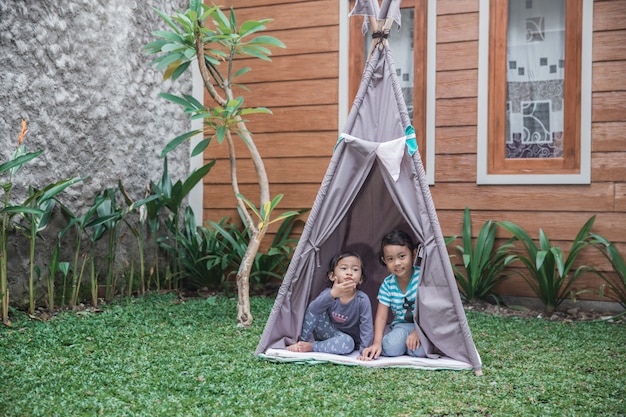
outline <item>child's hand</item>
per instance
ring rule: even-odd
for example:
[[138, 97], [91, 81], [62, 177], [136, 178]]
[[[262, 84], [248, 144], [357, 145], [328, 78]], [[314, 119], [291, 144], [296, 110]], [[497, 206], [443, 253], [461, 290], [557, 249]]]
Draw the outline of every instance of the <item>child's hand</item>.
[[357, 357], [358, 360], [369, 361], [375, 359], [377, 359], [380, 355], [382, 351], [382, 345], [378, 344], [374, 344], [362, 350], [361, 355]]
[[334, 298], [338, 298], [351, 296], [355, 293], [357, 285], [354, 281], [349, 280], [342, 283], [334, 282], [330, 294]]
[[406, 340], [406, 345], [409, 350], [414, 350], [420, 347], [420, 341], [416, 331], [415, 330], [409, 334]]

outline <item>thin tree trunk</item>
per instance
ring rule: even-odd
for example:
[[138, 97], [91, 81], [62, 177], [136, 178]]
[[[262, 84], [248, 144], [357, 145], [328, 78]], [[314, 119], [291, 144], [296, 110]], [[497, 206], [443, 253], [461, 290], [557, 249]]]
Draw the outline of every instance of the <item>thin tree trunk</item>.
[[[238, 293], [238, 326], [246, 327], [250, 326], [253, 320], [251, 312], [249, 289], [250, 291], [250, 275], [253, 263], [259, 250], [261, 242], [267, 230], [267, 224], [259, 227], [249, 213], [244, 201], [238, 196], [239, 190], [236, 169], [236, 161], [234, 141], [230, 130], [226, 130], [226, 138], [229, 150], [231, 182], [238, 206], [247, 223], [251, 236], [237, 273], [236, 278]], [[239, 115], [236, 119], [236, 128], [239, 134], [243, 137], [249, 151], [255, 170], [260, 190], [260, 208], [270, 200], [269, 180], [261, 156], [247, 128], [244, 120]], [[227, 97], [220, 96], [212, 82], [209, 72], [204, 59], [204, 48], [200, 31], [195, 40], [199, 69], [206, 91], [217, 104], [224, 107], [232, 97], [232, 91], [230, 85], [230, 76], [220, 85]], [[232, 66], [232, 55], [230, 61]], [[229, 67], [229, 76], [231, 71]]]
[[249, 278], [252, 266], [257, 253], [266, 230], [268, 229], [265, 228], [261, 230], [253, 232], [242, 260], [237, 274], [238, 300], [237, 308], [238, 312], [237, 318], [238, 320], [238, 325], [242, 327], [248, 327], [252, 324], [253, 318], [251, 314], [249, 288]]

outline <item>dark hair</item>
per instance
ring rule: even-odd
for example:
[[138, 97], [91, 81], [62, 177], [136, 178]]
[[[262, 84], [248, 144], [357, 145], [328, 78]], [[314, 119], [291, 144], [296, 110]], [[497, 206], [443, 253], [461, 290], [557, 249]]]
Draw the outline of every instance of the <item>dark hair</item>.
[[405, 246], [409, 248], [412, 253], [417, 247], [416, 245], [408, 234], [400, 230], [393, 230], [385, 235], [382, 239], [380, 249], [379, 261], [382, 265], [386, 265], [383, 260], [384, 254], [384, 247], [390, 245]]
[[330, 260], [327, 274], [333, 273], [335, 268], [339, 262], [341, 260], [348, 257], [355, 257], [360, 260], [361, 266], [361, 284], [365, 283], [366, 278], [365, 266], [361, 257], [361, 256], [354, 252], [350, 251], [344, 251], [338, 253]]

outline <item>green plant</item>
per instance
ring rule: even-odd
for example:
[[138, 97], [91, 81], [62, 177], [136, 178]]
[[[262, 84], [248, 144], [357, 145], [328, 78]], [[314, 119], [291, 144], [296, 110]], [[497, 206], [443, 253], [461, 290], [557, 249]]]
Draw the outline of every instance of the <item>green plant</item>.
[[60, 248], [60, 244], [58, 241], [56, 245], [55, 245], [51, 259], [48, 265], [48, 273], [46, 279], [48, 308], [50, 312], [54, 311], [55, 305], [54, 297], [55, 295], [55, 280], [56, 274], [59, 270]]
[[[185, 199], [189, 193], [195, 186], [211, 169], [214, 165], [216, 161], [211, 161], [193, 172], [183, 181], [179, 180], [173, 183], [168, 170], [167, 158], [164, 158], [163, 171], [161, 179], [158, 183], [151, 182], [151, 191], [156, 198], [152, 198], [146, 202], [147, 214], [148, 221], [155, 240], [156, 250], [161, 247], [168, 249], [171, 241], [174, 248], [166, 253], [174, 256], [174, 269], [173, 276], [180, 277], [180, 259], [175, 255], [179, 252], [177, 247], [179, 240], [181, 211]], [[158, 233], [160, 221], [161, 211], [165, 206], [169, 211], [165, 224], [169, 234], [163, 237], [158, 237]], [[158, 275], [157, 271], [157, 289], [159, 284]], [[158, 253], [156, 263], [158, 269]]]
[[58, 270], [63, 273], [63, 282], [61, 298], [61, 305], [65, 305], [65, 298], [67, 291], [67, 278], [69, 274], [70, 268], [70, 263], [66, 261], [62, 261], [64, 262], [59, 262], [58, 266]]
[[246, 125], [245, 117], [252, 114], [271, 114], [269, 109], [262, 107], [248, 108], [243, 105], [244, 99], [235, 95], [233, 87], [247, 89], [242, 85], [236, 84], [235, 79], [249, 71], [248, 66], [235, 71], [233, 63], [236, 57], [257, 58], [270, 61], [270, 47], [285, 47], [282, 42], [271, 36], [256, 36], [270, 20], [247, 21], [238, 26], [233, 8], [227, 17], [218, 6], [209, 7], [200, 0], [190, 0], [189, 8], [170, 17], [155, 9], [156, 13], [168, 24], [171, 30], [152, 32], [159, 39], [146, 45], [144, 49], [149, 54], [160, 54], [150, 63], [158, 69], [164, 69], [164, 79], [176, 80], [187, 70], [192, 61], [196, 61], [206, 91], [215, 105], [206, 106], [191, 95], [176, 96], [169, 94], [160, 94], [163, 98], [183, 106], [185, 113], [189, 114], [191, 119], [203, 119], [204, 129], [188, 132], [175, 138], [163, 149], [162, 156], [195, 135], [203, 133], [204, 137], [192, 151], [192, 156], [200, 154], [205, 150], [213, 138], [228, 144], [231, 176], [231, 183], [238, 207], [247, 219], [250, 235], [246, 251], [236, 274], [239, 301], [238, 308], [238, 320], [240, 325], [249, 326], [252, 322], [249, 297], [249, 281], [252, 264], [267, 229], [268, 222], [254, 223], [240, 194], [236, 171], [236, 159], [233, 135], [241, 137], [249, 152], [257, 177], [260, 193], [260, 207], [265, 207], [272, 202], [266, 170], [260, 154]]
[[[70, 306], [75, 306], [78, 301], [80, 288], [86, 261], [90, 261], [91, 300], [94, 307], [98, 305], [98, 288], [97, 277], [95, 269], [95, 256], [94, 249], [96, 241], [100, 239], [103, 235], [104, 229], [99, 226], [119, 216], [119, 213], [103, 213], [103, 215], [99, 215], [98, 208], [105, 200], [102, 195], [97, 195], [94, 200], [93, 204], [80, 216], [71, 211], [67, 206], [60, 204], [61, 209], [69, 218], [68, 224], [59, 232], [59, 241], [68, 231], [73, 228], [75, 232], [74, 253], [72, 268], [71, 294], [69, 302]], [[89, 239], [89, 245], [87, 253], [83, 253], [83, 244], [84, 238]], [[91, 235], [88, 231], [92, 229]]]
[[619, 303], [626, 310], [626, 263], [623, 257], [614, 244], [607, 239], [597, 234], [592, 233], [591, 236], [592, 237], [591, 244], [600, 251], [605, 258], [609, 261], [616, 275], [616, 279], [612, 279], [600, 271], [596, 271], [605, 282], [608, 287], [608, 291], [604, 293], [611, 299]]
[[[472, 302], [479, 299], [483, 299], [492, 294], [494, 286], [508, 278], [503, 270], [517, 257], [508, 253], [513, 246], [510, 240], [501, 246], [494, 248], [496, 237], [497, 226], [492, 219], [484, 223], [477, 236], [473, 246], [472, 241], [472, 231], [470, 209], [466, 207], [464, 213], [462, 241], [463, 245], [455, 245], [456, 250], [463, 262], [463, 270], [459, 269], [453, 262], [452, 266], [461, 292], [465, 300]], [[455, 235], [452, 240], [456, 239]]]
[[115, 291], [117, 277], [116, 270], [116, 261], [118, 237], [118, 229], [124, 213], [123, 207], [118, 205], [116, 195], [118, 191], [114, 188], [107, 188], [96, 197], [97, 205], [96, 211], [98, 220], [103, 219], [96, 225], [91, 226], [94, 228], [92, 236], [94, 241], [99, 239], [103, 236], [105, 231], [107, 232], [107, 263], [105, 279], [105, 298], [108, 302], [113, 296]]
[[557, 246], [553, 246], [542, 229], [539, 230], [539, 247], [522, 228], [511, 222], [498, 222], [497, 224], [512, 233], [515, 238], [524, 246], [525, 254], [517, 255], [519, 260], [524, 264], [529, 275], [520, 274], [542, 302], [548, 313], [553, 312], [563, 301], [573, 294], [572, 287], [575, 281], [585, 272], [594, 271], [590, 266], [582, 265], [574, 269], [574, 264], [582, 250], [589, 245], [590, 232], [596, 217], [592, 216], [580, 229], [571, 246], [567, 258], [564, 257], [562, 249]]
[[10, 324], [9, 317], [9, 293], [7, 277], [7, 248], [8, 230], [10, 226], [10, 220], [13, 215], [20, 213], [42, 214], [42, 210], [10, 205], [10, 192], [13, 186], [13, 181], [14, 177], [21, 167], [26, 163], [40, 155], [44, 151], [30, 152], [26, 152], [25, 146], [22, 142], [28, 130], [26, 120], [23, 119], [21, 132], [18, 136], [18, 145], [10, 160], [0, 165], [0, 174], [8, 172], [9, 177], [7, 182], [0, 183], [0, 186], [4, 192], [2, 203], [3, 205], [0, 211], [2, 218], [2, 227], [0, 239], [0, 300], [2, 307], [2, 319], [4, 324]]
[[[145, 268], [144, 245], [144, 236], [143, 231], [147, 218], [147, 210], [146, 206], [159, 198], [157, 195], [151, 195], [144, 199], [137, 201], [132, 200], [126, 191], [120, 179], [117, 185], [124, 199], [127, 206], [122, 217], [123, 220], [131, 232], [135, 237], [137, 241], [140, 269], [140, 283], [143, 295], [145, 292]], [[131, 266], [131, 271], [129, 275], [128, 290], [128, 295], [131, 295], [133, 286], [134, 266], [134, 256]], [[133, 213], [137, 215], [136, 221], [128, 219], [128, 213]]]
[[[218, 290], [228, 290], [225, 280], [231, 264], [231, 257], [230, 248], [215, 228], [209, 225], [205, 227], [196, 225], [195, 217], [192, 208], [186, 207], [182, 230], [176, 235], [177, 245], [170, 245], [162, 241], [162, 246], [180, 260], [181, 267], [180, 278], [185, 280], [185, 286], [193, 288], [200, 288], [205, 287]], [[226, 224], [229, 218], [225, 217], [217, 223], [221, 227], [230, 227]]]
[[32, 210], [22, 212], [23, 221], [17, 224], [17, 228], [29, 239], [30, 248], [29, 298], [29, 312], [33, 315], [35, 307], [35, 298], [34, 277], [37, 266], [35, 262], [35, 253], [36, 241], [40, 234], [47, 226], [56, 202], [56, 197], [67, 188], [72, 185], [85, 179], [83, 178], [73, 178], [62, 180], [47, 186], [41, 190], [36, 190], [32, 187], [29, 187], [29, 196], [21, 206]]
[[306, 208], [296, 212], [289, 212], [290, 215], [276, 218], [282, 221], [269, 247], [266, 252], [258, 251], [251, 273], [252, 284], [262, 287], [266, 286], [271, 280], [276, 279], [282, 280], [287, 270], [293, 253], [299, 240], [291, 237], [294, 226], [301, 220], [298, 216], [306, 212]]
[[[288, 212], [272, 221], [282, 221], [270, 246], [265, 252], [258, 251], [253, 261], [250, 274], [251, 284], [258, 288], [265, 287], [272, 279], [282, 279], [285, 273], [298, 240], [290, 237], [293, 228], [299, 220], [298, 215], [308, 211], [303, 209], [297, 212]], [[244, 227], [239, 227], [222, 219], [221, 223], [207, 222], [208, 226], [215, 231], [225, 246], [220, 249], [220, 255], [210, 257], [211, 265], [226, 261], [230, 268], [230, 276], [234, 275], [245, 256], [249, 239], [249, 231], [244, 222]]]

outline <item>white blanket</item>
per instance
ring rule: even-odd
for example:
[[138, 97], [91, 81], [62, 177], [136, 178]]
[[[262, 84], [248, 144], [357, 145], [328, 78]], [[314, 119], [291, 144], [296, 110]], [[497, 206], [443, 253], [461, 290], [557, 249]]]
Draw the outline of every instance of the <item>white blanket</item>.
[[354, 351], [349, 355], [342, 355], [314, 352], [292, 352], [285, 349], [276, 349], [270, 348], [264, 354], [260, 354], [259, 357], [264, 359], [281, 362], [288, 362], [312, 364], [325, 363], [330, 363], [381, 368], [388, 367], [398, 367], [433, 370], [473, 370], [472, 366], [467, 363], [447, 358], [439, 358], [435, 359], [423, 358], [418, 358], [405, 355], [397, 357], [380, 357], [376, 360], [364, 361], [357, 359], [358, 351]]

